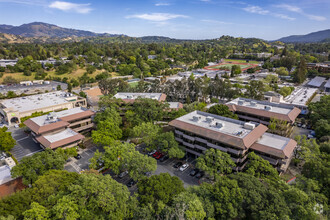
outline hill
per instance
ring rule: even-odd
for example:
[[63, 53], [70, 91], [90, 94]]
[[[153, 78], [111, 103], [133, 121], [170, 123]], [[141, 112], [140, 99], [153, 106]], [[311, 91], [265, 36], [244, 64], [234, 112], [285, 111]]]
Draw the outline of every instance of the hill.
[[280, 41], [286, 43], [310, 43], [326, 41], [328, 39], [330, 39], [330, 29], [328, 29], [326, 30], [314, 32], [304, 35], [293, 35], [286, 37], [281, 38], [277, 41]]
[[55, 37], [57, 38], [78, 37], [88, 37], [105, 36], [109, 37], [116, 36], [118, 35], [104, 34], [100, 34], [88, 31], [72, 29], [60, 27], [52, 24], [49, 24], [41, 22], [35, 22], [31, 23], [25, 24], [18, 26], [4, 25], [0, 25], [0, 33], [18, 35], [24, 37], [46, 37], [51, 38]]

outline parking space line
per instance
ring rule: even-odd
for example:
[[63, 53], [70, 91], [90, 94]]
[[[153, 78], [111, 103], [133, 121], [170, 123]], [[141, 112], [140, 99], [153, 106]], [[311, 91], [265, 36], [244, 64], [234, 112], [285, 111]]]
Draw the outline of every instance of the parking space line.
[[29, 136], [22, 138], [18, 140], [15, 141], [18, 142], [26, 139], [30, 137], [27, 137]]

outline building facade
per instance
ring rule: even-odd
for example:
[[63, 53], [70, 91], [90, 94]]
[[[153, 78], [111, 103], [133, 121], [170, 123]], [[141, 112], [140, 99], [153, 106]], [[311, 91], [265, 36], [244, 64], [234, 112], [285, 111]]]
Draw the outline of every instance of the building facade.
[[186, 152], [198, 156], [202, 155], [207, 149], [213, 148], [228, 153], [236, 164], [235, 170], [242, 171], [248, 162], [248, 154], [253, 151], [264, 159], [269, 161], [280, 173], [285, 171], [289, 165], [292, 157], [293, 152], [297, 144], [294, 140], [280, 136], [272, 134], [266, 132], [268, 128], [262, 124], [252, 123], [248, 123], [204, 112], [195, 111], [174, 120], [169, 123], [175, 130], [175, 139], [184, 147]]
[[43, 148], [47, 148], [54, 149], [60, 147], [65, 149], [70, 148], [76, 146], [83, 141], [84, 137], [81, 133], [83, 133], [91, 130], [94, 126], [92, 119], [95, 113], [93, 111], [80, 107], [58, 112], [52, 112], [47, 115], [37, 117], [28, 119], [24, 123], [30, 130], [34, 141], [40, 144]]

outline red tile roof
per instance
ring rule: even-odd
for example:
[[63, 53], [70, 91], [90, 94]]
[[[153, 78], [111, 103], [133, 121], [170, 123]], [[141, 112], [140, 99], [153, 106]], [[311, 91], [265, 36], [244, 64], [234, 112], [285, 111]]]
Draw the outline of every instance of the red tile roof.
[[47, 140], [44, 136], [40, 136], [36, 138], [37, 141], [45, 147], [47, 148], [54, 149], [64, 145], [72, 143], [76, 141], [83, 140], [84, 138], [84, 136], [78, 133], [76, 135], [60, 140], [52, 143]]
[[52, 123], [41, 126], [35, 123], [33, 120], [29, 119], [25, 121], [24, 124], [35, 133], [39, 135], [40, 134], [46, 133], [50, 131], [56, 130], [58, 129], [67, 127], [69, 124], [68, 122], [64, 121], [59, 121]]

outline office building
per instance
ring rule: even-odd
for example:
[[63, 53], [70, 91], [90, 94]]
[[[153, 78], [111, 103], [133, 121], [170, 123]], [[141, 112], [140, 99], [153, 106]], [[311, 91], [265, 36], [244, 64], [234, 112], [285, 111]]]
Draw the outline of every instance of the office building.
[[54, 149], [60, 147], [64, 148], [68, 148], [76, 146], [83, 141], [84, 137], [81, 133], [83, 133], [92, 129], [94, 125], [92, 121], [92, 117], [94, 116], [94, 112], [81, 107], [80, 107], [58, 112], [52, 112], [47, 115], [37, 117], [28, 119], [24, 123], [31, 131], [32, 136], [34, 141], [40, 144], [43, 148], [47, 148]]
[[267, 160], [280, 172], [284, 172], [290, 164], [293, 152], [297, 144], [294, 140], [284, 137], [272, 134], [266, 132], [268, 128], [265, 125], [257, 123], [250, 123], [232, 119], [199, 111], [195, 111], [174, 120], [169, 123], [170, 126], [174, 127], [175, 139], [185, 148], [186, 152], [198, 156], [202, 155], [207, 149], [212, 148], [220, 150], [229, 154], [238, 167], [233, 168], [238, 171], [242, 171], [248, 162], [248, 153], [253, 152]]

